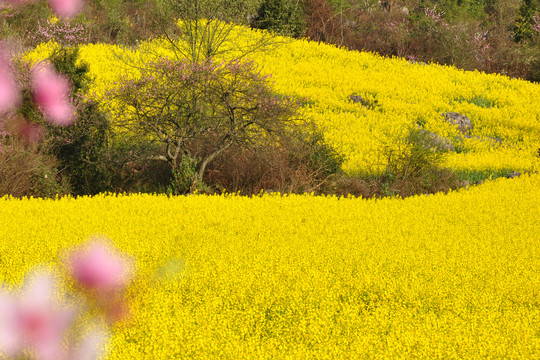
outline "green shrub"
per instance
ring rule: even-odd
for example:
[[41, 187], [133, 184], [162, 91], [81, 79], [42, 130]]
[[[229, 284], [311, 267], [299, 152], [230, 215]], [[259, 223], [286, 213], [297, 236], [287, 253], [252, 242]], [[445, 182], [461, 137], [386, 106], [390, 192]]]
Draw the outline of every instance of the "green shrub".
[[387, 164], [382, 174], [375, 176], [379, 183], [378, 195], [388, 196], [399, 195], [403, 197], [418, 194], [445, 191], [459, 186], [459, 180], [453, 172], [441, 166], [446, 151], [432, 134], [422, 129], [412, 128], [400, 142], [387, 147], [384, 153]]
[[306, 31], [306, 25], [303, 17], [302, 2], [298, 0], [264, 0], [257, 12], [256, 16], [251, 25], [256, 28], [268, 30], [280, 35], [298, 38], [304, 35]]
[[172, 170], [172, 175], [171, 184], [167, 192], [176, 195], [189, 193], [202, 186], [202, 183], [194, 183], [197, 173], [197, 165], [198, 161], [192, 158], [187, 155], [183, 155], [176, 168]]
[[533, 18], [536, 11], [536, 7], [535, 0], [522, 0], [519, 10], [519, 13], [515, 21], [513, 29], [513, 35], [514, 41], [518, 43], [521, 42], [530, 40], [532, 37], [534, 32], [533, 27]]
[[[42, 147], [57, 158], [70, 181], [72, 190], [75, 195], [95, 194], [101, 192], [110, 191], [112, 187], [111, 180], [115, 176], [109, 172], [119, 171], [108, 166], [109, 158], [108, 140], [110, 135], [110, 122], [100, 110], [96, 102], [76, 100], [77, 106], [77, 120], [73, 125], [66, 127], [60, 127], [47, 125], [47, 132]], [[77, 64], [78, 48], [63, 48], [51, 57], [51, 62], [58, 72], [68, 77], [72, 84], [72, 98], [77, 99], [87, 90], [91, 80], [88, 75], [88, 66], [84, 63]]]
[[312, 125], [307, 126], [305, 125], [294, 130], [292, 134], [293, 138], [285, 146], [290, 149], [290, 157], [292, 162], [298, 164], [305, 164], [310, 172], [313, 174], [314, 180], [322, 180], [328, 176], [337, 173], [340, 169], [345, 159], [343, 155], [338, 153], [332, 146], [325, 142], [323, 133]]

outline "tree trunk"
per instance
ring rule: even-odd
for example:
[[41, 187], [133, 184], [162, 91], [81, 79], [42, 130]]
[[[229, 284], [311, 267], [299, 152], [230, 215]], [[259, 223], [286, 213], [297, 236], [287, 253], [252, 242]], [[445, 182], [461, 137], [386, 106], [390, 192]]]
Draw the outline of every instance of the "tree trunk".
[[233, 142], [229, 141], [222, 147], [212, 153], [203, 159], [199, 166], [194, 182], [192, 187], [202, 183], [205, 170], [208, 164], [212, 161], [224, 151], [231, 146]]

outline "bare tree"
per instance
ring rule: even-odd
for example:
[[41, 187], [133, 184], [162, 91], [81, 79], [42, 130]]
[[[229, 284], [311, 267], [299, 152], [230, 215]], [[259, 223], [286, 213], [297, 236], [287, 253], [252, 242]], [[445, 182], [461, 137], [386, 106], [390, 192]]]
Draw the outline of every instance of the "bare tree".
[[[167, 48], [177, 60], [187, 59], [195, 63], [210, 58], [244, 58], [253, 52], [270, 50], [290, 40], [279, 38], [269, 33], [260, 33], [256, 36], [251, 36], [249, 27], [239, 25], [247, 25], [252, 17], [254, 17], [261, 0], [163, 0], [158, 3], [159, 8], [154, 19], [153, 29], [157, 29], [154, 36], [166, 41], [161, 45]], [[147, 48], [144, 55], [156, 61], [164, 55], [162, 51], [152, 53], [152, 49]], [[117, 56], [125, 58], [121, 52], [117, 52]]]
[[[144, 64], [136, 63], [120, 51], [115, 54], [128, 65], [138, 69], [141, 78], [126, 81], [109, 95], [117, 98], [123, 104], [118, 125], [129, 128], [128, 133], [134, 133], [149, 141], [158, 141], [164, 144], [164, 153], [156, 157], [169, 163], [176, 176], [187, 159], [196, 167], [191, 183], [192, 187], [202, 182], [207, 165], [234, 143], [246, 145], [260, 137], [264, 137], [284, 131], [290, 125], [298, 106], [294, 100], [273, 94], [268, 83], [268, 77], [261, 75], [254, 64], [246, 59], [248, 55], [258, 51], [267, 51], [288, 41], [274, 36], [269, 33], [261, 33], [256, 36], [247, 36], [250, 31], [248, 27], [240, 27], [231, 21], [240, 19], [249, 8], [248, 4], [256, 4], [256, 0], [166, 0], [161, 2], [163, 6], [163, 19], [173, 13], [182, 16], [174, 26], [154, 26], [163, 30], [156, 35], [160, 40], [160, 49], [151, 46], [138, 49], [146, 60]], [[170, 54], [168, 58], [163, 57], [163, 49]]]
[[233, 144], [248, 144], [258, 139], [287, 131], [293, 124], [293, 118], [298, 107], [297, 102], [290, 98], [277, 96], [270, 89], [268, 76], [263, 76], [256, 68], [253, 62], [237, 59], [225, 62], [217, 62], [209, 58], [199, 62], [185, 60], [163, 59], [149, 65], [138, 79], [128, 80], [111, 94], [123, 104], [119, 124], [129, 129], [128, 133], [135, 134], [165, 144], [164, 154], [157, 158], [168, 161], [174, 173], [185, 157], [194, 160], [197, 169], [191, 185], [200, 184], [208, 164]]

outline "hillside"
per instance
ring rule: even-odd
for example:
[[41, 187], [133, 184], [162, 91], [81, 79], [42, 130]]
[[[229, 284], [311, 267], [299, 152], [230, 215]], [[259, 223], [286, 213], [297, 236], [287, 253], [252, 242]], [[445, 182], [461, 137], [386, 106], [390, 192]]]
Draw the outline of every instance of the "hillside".
[[[410, 62], [399, 58], [384, 58], [374, 54], [340, 49], [333, 46], [302, 40], [280, 39], [279, 46], [249, 55], [257, 63], [264, 74], [271, 74], [276, 92], [305, 99], [301, 114], [307, 119], [311, 119], [324, 129], [326, 140], [347, 157], [343, 169], [352, 174], [381, 169], [384, 165], [383, 154], [385, 149], [398, 146], [409, 127], [419, 127], [446, 139], [453, 147], [446, 157], [445, 164], [451, 169], [463, 171], [538, 171], [540, 162], [537, 151], [540, 147], [540, 85], [499, 75], [465, 71], [445, 66]], [[106, 90], [114, 86], [125, 76], [136, 71], [119, 60], [118, 54], [142, 63], [157, 51], [167, 53], [164, 43], [155, 40], [140, 44], [137, 48], [129, 49], [103, 44], [81, 46], [81, 60], [90, 64], [91, 75], [95, 76], [94, 96], [104, 103], [105, 107], [114, 108], [102, 97]], [[440, 115], [449, 112], [455, 112], [465, 115], [471, 120], [473, 127], [469, 134], [463, 134]], [[262, 33], [238, 26], [234, 38], [238, 44], [254, 42]], [[46, 43], [27, 56], [35, 60], [44, 57], [54, 45]], [[350, 100], [350, 95], [361, 96], [363, 103], [356, 103]]]

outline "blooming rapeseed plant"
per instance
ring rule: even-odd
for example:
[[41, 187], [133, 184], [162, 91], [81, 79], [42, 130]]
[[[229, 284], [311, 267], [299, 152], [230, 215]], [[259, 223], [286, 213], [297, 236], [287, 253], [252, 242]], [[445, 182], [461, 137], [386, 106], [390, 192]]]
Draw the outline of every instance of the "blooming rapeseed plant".
[[406, 358], [536, 358], [539, 347], [540, 310], [538, 306], [540, 234], [540, 176], [535, 174], [512, 179], [497, 179], [478, 186], [445, 194], [373, 200], [305, 195], [263, 195], [259, 197], [226, 196], [103, 195], [55, 199], [0, 199], [0, 279], [9, 287], [17, 288], [28, 271], [39, 264], [56, 265], [60, 255], [92, 234], [107, 236], [118, 250], [131, 256], [137, 264], [137, 276], [124, 295], [131, 305], [131, 320], [112, 328], [108, 359], [189, 358], [279, 359]]

